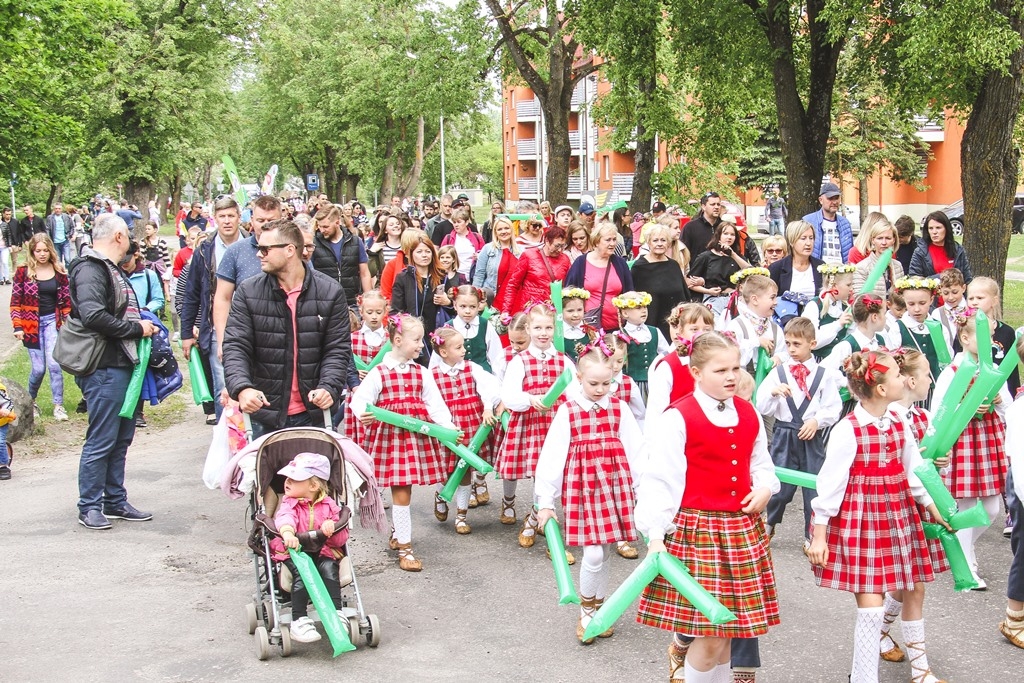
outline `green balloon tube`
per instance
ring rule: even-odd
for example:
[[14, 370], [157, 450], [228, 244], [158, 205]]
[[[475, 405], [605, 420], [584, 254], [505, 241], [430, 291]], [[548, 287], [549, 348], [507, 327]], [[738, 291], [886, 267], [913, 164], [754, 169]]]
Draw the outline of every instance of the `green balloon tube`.
[[720, 625], [737, 619], [737, 617], [696, 581], [679, 559], [668, 553], [658, 553], [658, 564], [661, 575], [684, 597], [713, 624]]
[[503, 430], [507, 431], [509, 427], [511, 416], [511, 411], [507, 411], [502, 414], [501, 419], [501, 423]]
[[758, 347], [755, 371], [755, 387], [759, 387], [762, 382], [768, 375], [774, 367], [774, 363], [771, 357], [763, 347]]
[[954, 591], [961, 592], [972, 590], [978, 586], [967, 562], [961, 545], [957, 536], [944, 528], [939, 524], [927, 522], [923, 524], [926, 537], [930, 539], [939, 539], [949, 562], [954, 581]]
[[455, 442], [459, 437], [459, 430], [445, 427], [439, 425], [396, 413], [371, 405], [367, 405], [367, 412], [371, 413], [374, 417], [382, 422], [441, 440]]
[[941, 324], [938, 320], [927, 319], [925, 323], [939, 362], [940, 370], [943, 369], [951, 363], [950, 350]]
[[349, 639], [347, 627], [343, 627], [335, 606], [311, 558], [305, 553], [289, 548], [288, 552], [302, 579], [311, 601], [319, 616], [325, 631], [333, 647], [335, 657], [345, 652], [352, 651], [356, 649]]
[[572, 368], [566, 368], [541, 400], [541, 403], [548, 408], [551, 408], [568, 387], [572, 380], [573, 372]]
[[133, 418], [138, 404], [146, 372], [148, 368], [152, 342], [149, 337], [144, 337], [139, 340], [137, 350], [139, 361], [134, 367], [119, 416], [128, 419]]
[[947, 521], [955, 532], [967, 528], [986, 527], [991, 523], [991, 519], [985, 510], [983, 503], [979, 500], [973, 508], [958, 512], [949, 517]]
[[988, 403], [992, 403], [999, 391], [1019, 364], [1019, 359], [1015, 344], [1006, 355], [998, 367], [998, 374], [999, 380], [988, 395]]
[[948, 521], [958, 510], [956, 502], [943, 483], [934, 463], [927, 461], [913, 470], [918, 477], [944, 519]]
[[943, 433], [944, 439], [936, 444], [936, 453], [946, 453], [953, 447], [957, 440], [968, 424], [976, 415], [978, 409], [993, 389], [997, 389], [1000, 382], [999, 371], [989, 360], [989, 364], [982, 363], [973, 385], [968, 391], [952, 416], [947, 422], [950, 427]]
[[780, 481], [786, 483], [810, 489], [816, 489], [816, 475], [777, 466], [775, 470], [776, 475]]
[[604, 605], [596, 612], [585, 630], [584, 639], [595, 638], [613, 625], [646, 588], [660, 573], [658, 561], [658, 556], [666, 553], [648, 553], [639, 565], [605, 601]]
[[991, 331], [988, 322], [987, 316], [983, 311], [979, 310], [975, 312], [976, 324], [976, 337], [979, 360], [979, 364], [981, 368], [992, 367], [992, 361], [991, 352], [987, 353], [982, 353], [981, 351], [992, 348], [991, 337]]
[[485, 474], [493, 471], [493, 466], [488, 463], [464, 446], [455, 442], [453, 440], [441, 439], [441, 443], [458, 456], [463, 461], [478, 471]]
[[517, 214], [501, 214], [499, 215], [512, 221], [530, 220], [535, 218], [543, 220], [543, 216], [540, 214], [532, 214], [521, 213]]
[[201, 360], [201, 353], [198, 346], [193, 346], [188, 360], [190, 384], [192, 388], [194, 402], [196, 405], [213, 400], [204, 372]]
[[458, 463], [446, 483], [442, 490], [439, 494], [441, 498], [450, 503], [452, 502], [455, 492], [470, 467], [466, 461], [460, 459]]
[[555, 330], [553, 340], [553, 344], [558, 351], [564, 353], [564, 325], [562, 317], [563, 313], [562, 294], [563, 289], [562, 282], [555, 281], [550, 284], [550, 295], [552, 303], [555, 308], [555, 321], [554, 319]]
[[858, 292], [858, 295], [869, 293], [873, 291], [877, 283], [891, 263], [893, 252], [892, 248], [889, 248], [881, 255], [873, 268], [868, 275], [863, 285]]
[[364, 362], [360, 357], [353, 355], [356, 368], [358, 371], [367, 372], [380, 363], [387, 352], [392, 348], [390, 340], [387, 340], [381, 347], [369, 363]]
[[932, 418], [928, 432], [921, 441], [921, 449], [923, 456], [929, 459], [933, 459], [946, 453], [950, 449], [938, 450], [935, 444], [955, 443], [956, 437], [950, 443], [950, 429], [952, 425], [952, 418], [965, 395], [978, 366], [970, 357], [966, 357], [963, 363], [956, 371], [942, 402], [936, 409]]
[[486, 423], [482, 423], [478, 429], [467, 447], [470, 452], [478, 454], [482, 446], [491, 433], [493, 428], [492, 426]]
[[572, 604], [580, 604], [580, 600], [573, 584], [568, 562], [566, 557], [561, 528], [556, 519], [552, 518], [545, 524], [544, 533], [547, 546], [554, 572], [559, 595], [559, 605]]

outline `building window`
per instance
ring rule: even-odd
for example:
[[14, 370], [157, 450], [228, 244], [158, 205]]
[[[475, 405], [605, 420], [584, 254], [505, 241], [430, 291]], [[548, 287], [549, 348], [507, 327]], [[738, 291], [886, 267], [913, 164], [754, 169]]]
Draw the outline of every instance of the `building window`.
[[517, 184], [518, 182], [518, 165], [513, 165], [513, 183]]
[[511, 130], [512, 140], [512, 145], [516, 145], [517, 144], [516, 139], [516, 128], [512, 128]]
[[610, 156], [604, 156], [603, 161], [604, 166], [604, 170], [603, 175], [606, 182], [610, 180]]

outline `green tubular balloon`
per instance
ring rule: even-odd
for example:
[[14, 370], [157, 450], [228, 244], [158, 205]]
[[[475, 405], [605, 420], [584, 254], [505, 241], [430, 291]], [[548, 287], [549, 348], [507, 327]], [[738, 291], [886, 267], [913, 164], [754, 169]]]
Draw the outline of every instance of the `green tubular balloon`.
[[545, 524], [544, 533], [547, 546], [554, 572], [559, 595], [559, 605], [574, 604], [580, 604], [580, 599], [574, 587], [565, 551], [561, 528], [556, 519], [552, 518]]
[[353, 355], [354, 364], [357, 370], [363, 372], [367, 372], [371, 369], [369, 365], [363, 361], [359, 356]]
[[684, 597], [713, 624], [720, 625], [737, 619], [737, 617], [696, 581], [679, 559], [668, 553], [658, 553], [657, 557], [660, 574]]
[[493, 427], [486, 423], [482, 423], [478, 429], [467, 447], [469, 451], [478, 454], [482, 446], [492, 431]]
[[584, 633], [584, 639], [595, 638], [613, 625], [646, 588], [660, 573], [658, 561], [658, 556], [666, 553], [648, 553], [639, 565], [605, 601], [604, 605], [595, 613]]
[[345, 652], [352, 651], [356, 649], [349, 639], [347, 627], [343, 627], [333, 602], [311, 558], [305, 553], [289, 548], [288, 552], [303, 581], [311, 601], [319, 616], [324, 629], [333, 647], [335, 657]]
[[480, 315], [481, 319], [486, 321], [490, 319], [498, 310], [493, 307], [487, 307]]
[[460, 444], [445, 439], [441, 439], [441, 443], [458, 456], [463, 461], [478, 471], [485, 474], [493, 471], [493, 466], [488, 463], [464, 446]]
[[949, 517], [947, 521], [955, 532], [967, 528], [986, 527], [991, 523], [991, 519], [985, 510], [981, 501], [978, 501], [975, 506], [967, 510], [958, 512]]
[[541, 403], [550, 409], [558, 399], [564, 392], [571, 382], [573, 373], [572, 368], [566, 368], [541, 400]]
[[1006, 355], [998, 367], [998, 381], [988, 396], [988, 403], [991, 403], [999, 393], [999, 391], [1019, 364], [1019, 360], [1015, 344]]
[[501, 418], [501, 422], [503, 430], [507, 431], [508, 429], [511, 417], [511, 412], [507, 411], [502, 414]]
[[943, 483], [934, 463], [927, 461], [913, 470], [918, 477], [944, 519], [948, 521], [958, 510], [956, 502]]
[[366, 411], [370, 413], [379, 421], [414, 432], [435, 438], [439, 440], [455, 442], [459, 436], [459, 430], [443, 427], [439, 425], [396, 413], [369, 404]]
[[139, 361], [134, 367], [119, 416], [128, 419], [133, 418], [140, 398], [141, 392], [151, 353], [152, 340], [148, 337], [144, 337], [139, 340], [137, 350]]
[[970, 357], [966, 357], [962, 365], [957, 369], [941, 404], [937, 407], [931, 420], [928, 432], [922, 440], [920, 445], [923, 456], [929, 459], [933, 459], [947, 453], [949, 448], [942, 450], [936, 449], [936, 444], [955, 443], [959, 431], [950, 442], [952, 418], [963, 399], [978, 366]]
[[931, 539], [939, 539], [950, 565], [952, 574], [954, 578], [954, 588], [956, 592], [962, 592], [974, 589], [978, 586], [967, 562], [961, 545], [957, 536], [936, 523], [925, 522], [923, 525], [926, 538]]
[[204, 372], [201, 360], [201, 352], [197, 345], [192, 347], [188, 362], [190, 382], [192, 388], [194, 403], [197, 405], [213, 400]]
[[564, 353], [564, 326], [562, 317], [563, 313], [562, 294], [563, 289], [561, 281], [555, 281], [550, 284], [550, 293], [551, 301], [555, 308], [555, 318], [554, 323], [555, 329], [553, 343], [557, 350]]
[[362, 359], [354, 355], [355, 366], [358, 371], [367, 372], [380, 363], [386, 353], [390, 351], [392, 347], [390, 340], [387, 340], [381, 347], [369, 363], [364, 362]]
[[451, 503], [456, 490], [470, 467], [466, 461], [460, 459], [439, 495], [443, 499], [449, 503]]
[[862, 287], [858, 292], [858, 295], [864, 294], [872, 292], [885, 271], [889, 266], [893, 256], [893, 249], [889, 248], [881, 255], [873, 268], [868, 275]]
[[944, 434], [945, 439], [936, 443], [937, 453], [946, 453], [953, 447], [960, 435], [975, 416], [980, 405], [987, 400], [988, 396], [993, 389], [997, 389], [1000, 382], [999, 371], [989, 361], [987, 365], [983, 362], [973, 384], [948, 422], [950, 427]]
[[[979, 310], [975, 312], [976, 324], [976, 334], [977, 348], [980, 350], [992, 348], [991, 339], [991, 331], [988, 322], [987, 316], [983, 311]], [[992, 363], [991, 353], [979, 353], [979, 363], [982, 368], [987, 367], [991, 367]]]
[[940, 368], [943, 369], [951, 363], [950, 349], [949, 349], [941, 323], [937, 320], [927, 319], [925, 324], [929, 331], [930, 338], [935, 349]]
[[806, 488], [816, 489], [816, 475], [786, 468], [776, 466], [775, 471], [777, 477], [782, 482]]
[[755, 387], [759, 387], [762, 382], [768, 375], [774, 367], [774, 363], [771, 357], [763, 347], [758, 347], [755, 371]]
[[499, 215], [512, 221], [517, 221], [534, 219], [534, 218], [543, 220], [543, 216], [540, 214], [530, 214], [522, 213], [520, 214], [499, 214]]

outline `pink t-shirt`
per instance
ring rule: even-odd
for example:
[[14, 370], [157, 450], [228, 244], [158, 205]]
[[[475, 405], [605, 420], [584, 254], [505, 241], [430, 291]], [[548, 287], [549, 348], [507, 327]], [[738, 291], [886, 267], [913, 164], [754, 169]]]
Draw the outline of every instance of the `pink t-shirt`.
[[298, 377], [298, 359], [297, 322], [296, 318], [297, 300], [302, 289], [301, 285], [295, 289], [286, 292], [286, 300], [291, 316], [293, 335], [293, 375], [288, 406], [288, 416], [304, 413], [307, 409], [300, 393]]
[[[610, 271], [608, 275], [608, 279], [603, 307], [601, 324], [604, 330], [613, 330], [618, 328], [618, 314], [617, 310], [612, 302], [614, 297], [618, 296], [622, 290], [621, 282], [613, 266], [609, 263], [607, 267]], [[600, 268], [587, 261], [584, 276], [584, 288], [591, 294], [591, 298], [587, 301], [586, 309], [591, 310], [599, 305], [605, 276], [605, 268]]]

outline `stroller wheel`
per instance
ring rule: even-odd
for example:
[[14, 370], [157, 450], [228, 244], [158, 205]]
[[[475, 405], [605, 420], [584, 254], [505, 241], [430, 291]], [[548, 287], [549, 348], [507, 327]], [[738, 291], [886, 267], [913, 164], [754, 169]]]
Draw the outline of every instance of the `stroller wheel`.
[[290, 635], [290, 629], [286, 627], [280, 629], [281, 639], [280, 647], [281, 649], [281, 657], [288, 657], [292, 652], [292, 645]]
[[350, 637], [350, 641], [355, 645], [360, 635], [360, 621], [358, 616], [352, 616], [346, 620], [348, 624], [348, 632]]
[[259, 618], [255, 604], [250, 602], [245, 605], [246, 619], [248, 628], [248, 632], [250, 635], [254, 634], [258, 625]]
[[381, 629], [378, 617], [374, 614], [367, 615], [368, 625], [366, 636], [366, 641], [369, 646], [375, 648], [380, 644], [381, 638]]
[[258, 660], [263, 661], [269, 657], [270, 649], [269, 636], [267, 630], [264, 626], [257, 626], [255, 633], [256, 649]]
[[263, 614], [265, 617], [264, 621], [268, 631], [273, 629], [277, 625], [275, 619], [275, 615], [273, 611], [273, 607], [271, 601], [268, 599], [263, 601], [262, 605], [263, 609]]

